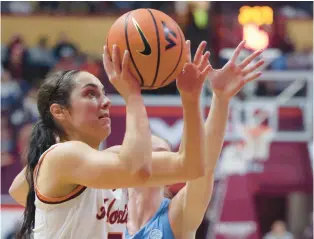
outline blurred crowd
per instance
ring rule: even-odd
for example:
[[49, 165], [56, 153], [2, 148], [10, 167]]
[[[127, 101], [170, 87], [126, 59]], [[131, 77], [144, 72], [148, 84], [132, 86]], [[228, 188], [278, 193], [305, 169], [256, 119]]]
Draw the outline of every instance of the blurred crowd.
[[6, 2], [2, 2], [1, 5], [2, 9], [1, 10], [2, 13], [25, 14], [40, 14], [65, 15], [70, 13], [73, 14], [111, 14], [119, 14], [122, 12], [127, 11], [138, 8], [150, 8], [159, 9], [163, 11], [171, 11], [174, 6], [174, 2], [158, 1], [136, 2], [138, 1], [59, 1], [10, 1]]
[[[6, 1], [1, 3], [1, 12], [5, 14], [22, 14], [26, 15], [31, 14], [50, 14], [54, 15], [71, 14], [109, 14], [111, 13], [116, 14], [138, 8], [153, 8], [158, 9], [164, 12], [169, 13], [176, 11], [183, 6], [182, 2], [164, 1], [145, 1], [141, 2], [135, 1], [82, 1], [78, 2], [74, 1], [69, 1], [65, 2], [61, 1]], [[288, 2], [284, 3], [276, 2], [271, 3], [267, 2], [259, 2], [258, 5], [269, 4], [273, 6], [282, 6], [281, 10], [283, 13], [292, 17], [305, 17], [313, 15], [313, 6], [311, 2], [301, 1], [295, 1], [293, 2]], [[220, 3], [210, 2], [213, 6], [216, 5], [218, 10], [220, 6], [232, 12], [234, 5], [231, 6], [228, 2]], [[237, 3], [242, 5], [247, 4], [247, 2], [240, 1]]]

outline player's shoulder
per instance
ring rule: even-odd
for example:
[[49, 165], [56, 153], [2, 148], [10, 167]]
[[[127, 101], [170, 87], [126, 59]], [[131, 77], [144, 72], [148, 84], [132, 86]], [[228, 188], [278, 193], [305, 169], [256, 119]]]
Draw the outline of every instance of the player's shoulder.
[[71, 150], [75, 149], [78, 150], [83, 147], [84, 148], [92, 148], [89, 145], [81, 141], [65, 141], [67, 142], [60, 143], [61, 148], [63, 148], [65, 150]]
[[107, 152], [115, 153], [119, 153], [121, 149], [122, 145], [118, 145], [110, 147], [105, 150]]
[[72, 159], [77, 159], [82, 158], [80, 157], [89, 151], [94, 149], [91, 148], [91, 147], [84, 143], [80, 141], [68, 141], [66, 142], [60, 143], [53, 146], [52, 145], [53, 149], [49, 150], [49, 151], [46, 156], [46, 158], [49, 158], [49, 161], [61, 161], [65, 159], [69, 160]]

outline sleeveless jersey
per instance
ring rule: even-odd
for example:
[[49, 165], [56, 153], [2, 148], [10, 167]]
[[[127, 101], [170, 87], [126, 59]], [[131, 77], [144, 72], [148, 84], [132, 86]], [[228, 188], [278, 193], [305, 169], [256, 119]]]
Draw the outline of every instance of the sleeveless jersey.
[[128, 213], [127, 208], [127, 190], [123, 189], [109, 190], [88, 188], [83, 186], [79, 186], [72, 192], [66, 196], [58, 198], [53, 198], [47, 197], [39, 192], [36, 184], [38, 172], [41, 164], [46, 154], [58, 145], [56, 144], [49, 148], [41, 157], [34, 171], [34, 178], [36, 195], [35, 202], [36, 209], [35, 214], [35, 226], [33, 230], [34, 235], [34, 239], [110, 239], [124, 239], [124, 234], [126, 227]]
[[160, 207], [152, 218], [146, 223], [144, 227], [139, 230], [138, 232], [131, 236], [126, 229], [125, 234], [125, 239], [175, 239], [174, 235], [171, 228], [168, 215], [170, 199], [164, 198], [162, 202]]

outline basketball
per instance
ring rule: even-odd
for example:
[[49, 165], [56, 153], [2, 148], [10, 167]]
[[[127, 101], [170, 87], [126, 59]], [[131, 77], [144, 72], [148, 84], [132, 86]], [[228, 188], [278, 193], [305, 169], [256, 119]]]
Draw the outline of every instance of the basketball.
[[138, 9], [126, 13], [116, 20], [109, 31], [107, 39], [107, 44], [111, 56], [114, 43], [120, 48], [120, 56], [122, 61], [123, 54], [126, 49], [130, 52], [130, 59], [131, 63], [130, 68], [131, 72], [135, 78], [139, 80], [142, 89], [155, 89], [163, 87], [173, 82], [182, 70], [184, 65], [187, 61], [185, 51], [185, 38], [179, 26], [172, 18], [160, 11], [152, 9]]

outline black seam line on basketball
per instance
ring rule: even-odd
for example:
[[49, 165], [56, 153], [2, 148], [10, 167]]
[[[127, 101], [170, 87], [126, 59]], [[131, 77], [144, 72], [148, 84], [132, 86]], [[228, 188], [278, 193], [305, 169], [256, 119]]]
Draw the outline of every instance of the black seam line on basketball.
[[128, 37], [128, 21], [129, 17], [132, 12], [131, 10], [127, 16], [125, 20], [125, 24], [124, 28], [125, 32], [125, 36], [127, 48], [129, 52], [132, 63], [137, 73], [140, 78], [141, 82], [141, 85], [139, 86], [143, 86], [144, 82], [143, 78], [139, 71], [139, 70], [136, 65], [134, 59], [130, 50], [130, 47]]
[[168, 79], [173, 73], [176, 69], [178, 65], [180, 62], [182, 55], [183, 46], [182, 39], [183, 41], [182, 37], [182, 33], [180, 31], [179, 27], [176, 28], [179, 30], [180, 36], [181, 45], [180, 54], [179, 58], [174, 69], [173, 70], [168, 76], [161, 84], [162, 87], [165, 83], [166, 83]]
[[147, 9], [150, 14], [152, 17], [154, 24], [157, 37], [157, 45], [158, 49], [157, 56], [157, 63], [154, 79], [150, 87], [154, 86], [154, 85], [156, 82], [159, 71], [160, 59], [160, 38], [157, 24], [153, 14], [150, 10], [151, 9]]
[[82, 189], [70, 197], [63, 200], [57, 201], [51, 202], [53, 201], [48, 201], [44, 200], [39, 197], [37, 198], [42, 202], [48, 204], [60, 204], [71, 200], [77, 197], [83, 193], [86, 189], [88, 187], [83, 187]]

